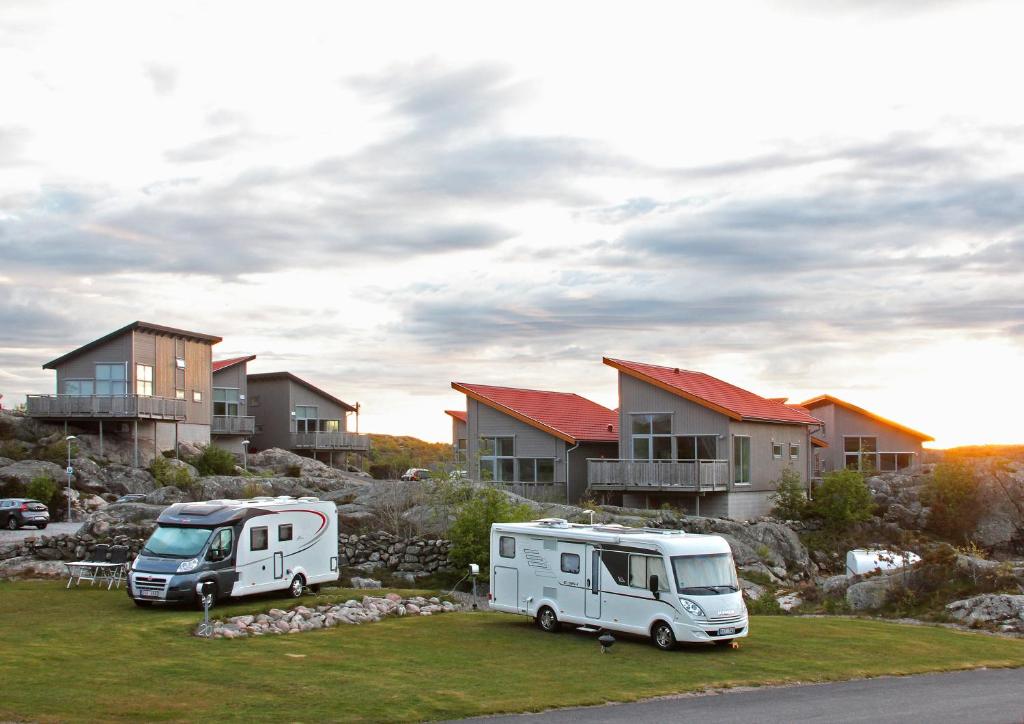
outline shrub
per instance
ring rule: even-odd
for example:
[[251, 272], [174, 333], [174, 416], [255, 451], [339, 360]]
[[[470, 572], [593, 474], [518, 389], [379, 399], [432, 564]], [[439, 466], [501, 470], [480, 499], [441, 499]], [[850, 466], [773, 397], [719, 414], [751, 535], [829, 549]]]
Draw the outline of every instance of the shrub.
[[194, 486], [194, 482], [187, 468], [174, 466], [166, 457], [156, 456], [151, 463], [150, 471], [157, 483], [163, 486], [172, 486], [184, 490], [191, 491]]
[[246, 483], [241, 492], [242, 498], [253, 498], [265, 496], [267, 494], [262, 483], [253, 481]]
[[[67, 442], [63, 440], [58, 440], [34, 451], [33, 458], [57, 464], [63, 467], [67, 464], [68, 450]], [[74, 458], [78, 456], [79, 449], [77, 443], [71, 442], [71, 457]]]
[[768, 498], [773, 505], [772, 512], [774, 516], [783, 520], [801, 520], [805, 515], [808, 502], [806, 496], [805, 488], [798, 472], [790, 467], [783, 471], [779, 480], [775, 484], [775, 492]]
[[757, 599], [751, 599], [746, 602], [747, 610], [750, 615], [784, 615], [785, 613], [776, 599], [774, 593], [770, 591], [766, 591]]
[[230, 452], [215, 445], [211, 444], [204, 447], [202, 452], [194, 460], [190, 461], [197, 470], [201, 476], [214, 475], [234, 475], [237, 462], [235, 456]]
[[937, 464], [932, 474], [926, 479], [922, 495], [922, 502], [931, 507], [927, 525], [928, 529], [941, 536], [958, 541], [964, 541], [974, 531], [981, 511], [978, 484], [973, 468], [964, 460], [954, 460]]
[[826, 528], [835, 531], [842, 531], [850, 528], [853, 524], [870, 519], [873, 509], [872, 495], [866, 485], [862, 474], [854, 470], [831, 471], [825, 475], [822, 484], [815, 489], [815, 499], [809, 508], [815, 515], [821, 518]]
[[23, 460], [27, 458], [27, 454], [22, 446], [16, 440], [8, 440], [0, 444], [0, 457], [5, 457], [17, 461]]
[[489, 568], [490, 538], [491, 525], [500, 522], [509, 522], [529, 520], [532, 516], [532, 509], [526, 504], [515, 504], [503, 493], [495, 488], [484, 487], [473, 490], [471, 497], [457, 506], [455, 520], [450, 529], [448, 536], [452, 543], [450, 558], [456, 566], [463, 567], [471, 563], [478, 563], [483, 568]]
[[286, 477], [299, 478], [302, 476], [302, 469], [300, 465], [295, 464], [287, 467], [286, 472]]
[[49, 505], [57, 492], [59, 487], [57, 483], [48, 475], [42, 475], [34, 478], [30, 481], [26, 488], [26, 496], [39, 501], [42, 503]]

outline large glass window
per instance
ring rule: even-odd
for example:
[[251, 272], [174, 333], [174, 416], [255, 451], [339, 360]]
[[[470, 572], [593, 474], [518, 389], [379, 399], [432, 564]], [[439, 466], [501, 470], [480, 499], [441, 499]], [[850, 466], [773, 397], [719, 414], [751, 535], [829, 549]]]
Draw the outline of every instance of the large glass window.
[[72, 396], [91, 396], [95, 394], [95, 384], [94, 380], [65, 380], [64, 384], [65, 394]]
[[153, 396], [153, 367], [149, 365], [136, 364], [136, 394], [140, 396]]
[[691, 595], [722, 594], [738, 591], [739, 587], [732, 556], [728, 553], [685, 556], [672, 556], [672, 561], [678, 593]]
[[213, 414], [219, 416], [239, 416], [239, 390], [234, 388], [213, 388]]
[[146, 542], [143, 552], [151, 555], [172, 557], [189, 558], [198, 554], [211, 535], [211, 528], [195, 528], [159, 526]]
[[629, 585], [634, 588], [649, 589], [650, 576], [657, 575], [659, 591], [669, 592], [670, 588], [663, 561], [659, 556], [636, 555], [629, 555]]
[[873, 436], [844, 436], [844, 448], [845, 464], [848, 469], [864, 471], [878, 470], [879, 466], [877, 455], [877, 438]]
[[717, 435], [688, 435], [676, 437], [676, 459], [681, 461], [704, 460], [717, 460]]
[[335, 433], [340, 431], [340, 420], [334, 419], [336, 420], [319, 420], [319, 430], [322, 432]]
[[311, 432], [317, 432], [318, 407], [314, 406], [309, 406], [295, 405], [296, 432], [302, 433]]
[[634, 460], [672, 460], [671, 414], [665, 413], [655, 414], [641, 414], [631, 415], [632, 454]]
[[749, 436], [735, 436], [733, 440], [733, 484], [746, 484], [751, 482], [751, 468], [750, 457], [751, 441]]
[[549, 483], [554, 481], [554, 460], [545, 458], [517, 458], [518, 482], [526, 482]]
[[913, 467], [915, 454], [913, 453], [878, 453], [879, 471], [884, 472], [895, 472], [907, 469]]
[[126, 395], [126, 368], [124, 364], [116, 363], [102, 363], [95, 365], [96, 380], [95, 385], [95, 394], [105, 396]]
[[480, 438], [478, 450], [480, 457], [481, 480], [510, 482], [515, 481], [514, 437], [488, 437]]

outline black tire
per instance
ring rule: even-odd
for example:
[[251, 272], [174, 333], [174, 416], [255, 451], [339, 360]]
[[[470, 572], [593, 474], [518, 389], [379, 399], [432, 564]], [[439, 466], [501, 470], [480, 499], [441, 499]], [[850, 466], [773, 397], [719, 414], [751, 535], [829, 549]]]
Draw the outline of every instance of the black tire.
[[6, 526], [8, 529], [13, 531], [18, 529], [20, 526], [16, 518], [12, 514], [8, 519]]
[[662, 621], [656, 623], [652, 626], [651, 633], [652, 643], [658, 648], [665, 651], [672, 651], [676, 646], [676, 640], [671, 627], [666, 623]]
[[39, 530], [43, 530], [46, 529], [47, 525], [47, 524], [43, 523], [45, 524], [39, 524], [36, 526]]
[[288, 591], [289, 596], [293, 598], [298, 598], [302, 596], [305, 588], [305, 580], [301, 574], [294, 576], [289, 586]]
[[316, 594], [319, 594], [321, 589], [321, 585], [319, 584], [314, 584], [310, 586], [309, 585], [309, 589], [312, 593]]
[[537, 625], [544, 631], [550, 633], [557, 633], [560, 629], [560, 624], [553, 609], [545, 605], [538, 611], [536, 619]]
[[133, 602], [136, 606], [145, 608], [147, 607], [151, 607], [153, 602], [144, 600], [135, 599], [133, 598]]

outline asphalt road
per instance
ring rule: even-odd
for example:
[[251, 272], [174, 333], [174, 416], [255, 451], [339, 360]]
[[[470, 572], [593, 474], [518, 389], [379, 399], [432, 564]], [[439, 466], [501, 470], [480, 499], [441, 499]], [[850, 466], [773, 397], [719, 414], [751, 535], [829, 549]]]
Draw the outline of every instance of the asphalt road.
[[41, 530], [34, 527], [24, 527], [14, 531], [10, 531], [5, 528], [0, 528], [0, 545], [10, 542], [34, 536], [47, 535], [56, 535], [75, 532], [81, 527], [82, 523], [78, 522], [67, 523], [65, 522], [57, 522], [48, 524], [47, 529]]
[[482, 718], [489, 724], [513, 721], [517, 724], [583, 722], [588, 724], [696, 721], [726, 723], [802, 722], [941, 723], [950, 722], [980, 724], [991, 722], [1002, 724], [1024, 722], [1024, 669], [992, 669], [903, 677], [889, 677], [834, 683], [728, 691], [716, 694], [662, 698], [635, 703], [555, 710], [537, 714]]

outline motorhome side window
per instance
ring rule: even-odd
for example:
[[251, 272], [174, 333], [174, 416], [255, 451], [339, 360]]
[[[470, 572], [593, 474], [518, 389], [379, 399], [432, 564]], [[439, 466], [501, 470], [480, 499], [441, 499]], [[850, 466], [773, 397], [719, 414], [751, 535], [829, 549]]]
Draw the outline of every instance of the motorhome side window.
[[578, 574], [580, 570], [580, 557], [578, 554], [568, 553], [561, 553], [561, 571], [564, 572], [574, 574]]
[[501, 536], [499, 540], [499, 553], [501, 557], [510, 558], [515, 558], [515, 539], [510, 536]]
[[232, 548], [232, 531], [229, 529], [222, 529], [217, 534], [210, 546], [209, 553], [210, 560], [222, 560], [230, 556]]
[[630, 577], [629, 586], [637, 588], [648, 589], [650, 576], [658, 575], [658, 586], [660, 591], [669, 591], [668, 578], [664, 563], [661, 557], [641, 555], [629, 555], [629, 573]]
[[629, 562], [629, 557], [627, 553], [607, 550], [602, 553], [601, 559], [604, 563], [607, 570], [617, 584], [625, 586], [629, 583], [627, 581]]
[[288, 541], [292, 540], [292, 532], [293, 528], [292, 524], [283, 524], [278, 526], [278, 541]]
[[264, 550], [268, 549], [268, 527], [253, 527], [250, 532], [250, 550], [255, 551]]

